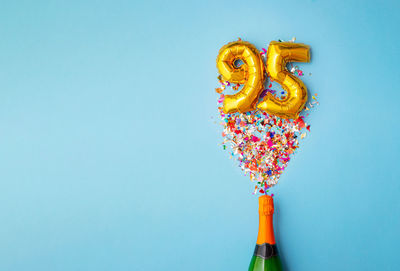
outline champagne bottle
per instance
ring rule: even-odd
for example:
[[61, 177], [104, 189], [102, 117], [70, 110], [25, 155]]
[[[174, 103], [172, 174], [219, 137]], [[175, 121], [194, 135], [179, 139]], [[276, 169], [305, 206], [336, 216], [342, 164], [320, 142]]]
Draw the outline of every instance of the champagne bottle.
[[274, 209], [273, 198], [268, 195], [264, 195], [259, 197], [259, 223], [258, 236], [256, 245], [254, 253], [249, 267], [249, 271], [282, 271], [281, 261], [278, 255], [275, 239], [273, 225], [273, 217]]

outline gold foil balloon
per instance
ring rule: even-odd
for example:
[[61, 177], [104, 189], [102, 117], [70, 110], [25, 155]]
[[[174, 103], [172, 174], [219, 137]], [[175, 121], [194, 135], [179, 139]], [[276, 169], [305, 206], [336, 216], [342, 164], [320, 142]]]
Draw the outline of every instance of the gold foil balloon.
[[[227, 44], [220, 49], [217, 59], [217, 67], [221, 75], [223, 80], [235, 84], [244, 84], [244, 85], [240, 92], [233, 95], [225, 95], [223, 106], [224, 113], [244, 112], [255, 110], [259, 95], [263, 89], [264, 79], [265, 81], [264, 69], [264, 65], [258, 50], [251, 43], [243, 41], [236, 41]], [[244, 63], [241, 66], [235, 65], [239, 59]]]
[[310, 62], [310, 50], [309, 46], [301, 43], [283, 42], [272, 41], [269, 46], [267, 53], [267, 75], [273, 80], [279, 83], [286, 92], [286, 97], [281, 99], [273, 96], [271, 93], [267, 93], [263, 100], [256, 107], [269, 113], [284, 118], [288, 118], [297, 119], [300, 112], [303, 108], [307, 100], [307, 90], [303, 82], [298, 78], [289, 72], [286, 68], [287, 62]]

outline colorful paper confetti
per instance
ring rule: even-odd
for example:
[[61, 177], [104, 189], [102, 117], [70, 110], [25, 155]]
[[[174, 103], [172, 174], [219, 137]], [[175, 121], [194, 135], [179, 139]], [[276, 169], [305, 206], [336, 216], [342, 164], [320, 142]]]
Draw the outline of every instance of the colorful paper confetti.
[[[238, 91], [238, 85], [233, 86], [228, 82], [224, 82], [219, 76], [220, 87], [215, 90], [220, 94], [218, 101], [218, 108], [223, 128], [222, 136], [223, 138], [222, 144], [224, 151], [229, 145], [231, 157], [237, 158], [239, 166], [250, 179], [255, 182], [255, 187], [254, 194], [258, 193], [267, 194], [270, 187], [276, 185], [281, 175], [296, 151], [299, 147], [299, 140], [304, 139], [310, 130], [310, 126], [306, 122], [304, 114], [318, 104], [317, 97], [317, 92], [309, 96], [312, 97], [311, 102], [307, 102], [306, 106], [299, 118], [295, 120], [282, 119], [276, 116], [258, 110], [242, 113], [224, 114], [222, 107], [224, 96], [223, 92], [228, 86], [234, 90]], [[302, 76], [305, 74], [296, 66], [289, 66], [288, 70], [297, 76]], [[268, 88], [264, 89], [262, 96], [269, 92], [275, 95], [280, 93], [276, 90], [271, 89], [272, 84], [268, 84]], [[266, 50], [262, 48], [261, 55], [265, 55]]]

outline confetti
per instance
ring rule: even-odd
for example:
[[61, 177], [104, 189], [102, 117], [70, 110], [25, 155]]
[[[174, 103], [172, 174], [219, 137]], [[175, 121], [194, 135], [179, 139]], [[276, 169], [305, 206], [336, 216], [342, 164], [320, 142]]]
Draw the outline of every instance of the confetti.
[[[229, 82], [225, 82], [219, 76], [220, 87], [216, 89], [220, 96], [218, 100], [218, 108], [223, 129], [222, 135], [223, 139], [222, 145], [224, 149], [231, 148], [229, 152], [231, 157], [235, 157], [238, 161], [238, 165], [250, 179], [256, 184], [253, 194], [262, 193], [268, 193], [268, 189], [277, 184], [280, 177], [286, 167], [299, 147], [299, 141], [305, 138], [310, 130], [310, 125], [307, 124], [305, 119], [308, 115], [304, 115], [306, 111], [310, 111], [310, 109], [319, 104], [317, 100], [317, 93], [313, 93], [311, 101], [307, 105], [298, 119], [292, 120], [282, 119], [274, 115], [270, 115], [263, 111], [256, 110], [244, 113], [239, 113], [225, 114], [222, 109], [222, 105], [225, 97], [222, 92], [229, 86], [233, 90], [238, 90], [239, 85], [230, 86]], [[260, 99], [268, 93], [275, 95], [281, 91], [271, 89], [272, 85], [270, 82], [267, 88], [261, 93]], [[291, 66], [287, 69], [293, 74], [299, 76], [303, 76], [304, 72], [299, 69], [298, 66]], [[264, 48], [259, 55], [265, 55], [266, 51]]]

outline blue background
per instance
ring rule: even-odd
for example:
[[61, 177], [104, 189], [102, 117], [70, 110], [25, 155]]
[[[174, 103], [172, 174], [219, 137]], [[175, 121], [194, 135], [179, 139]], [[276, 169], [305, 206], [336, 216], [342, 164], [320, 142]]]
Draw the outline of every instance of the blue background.
[[240, 37], [262, 49], [272, 40], [296, 38], [312, 47], [312, 63], [299, 65], [307, 73], [302, 78], [311, 92], [318, 92], [320, 105], [310, 116], [311, 132], [286, 170], [276, 188], [276, 235], [286, 270], [399, 270], [398, 249], [400, 239], [399, 110], [399, 1], [195, 1], [114, 1], [2, 1], [0, 18], [0, 270], [50, 270], [246, 270], [255, 245], [258, 223], [257, 198], [252, 195], [251, 183], [220, 145], [222, 128], [214, 122], [217, 115], [217, 95], [213, 89], [218, 86], [215, 58], [221, 46]]

